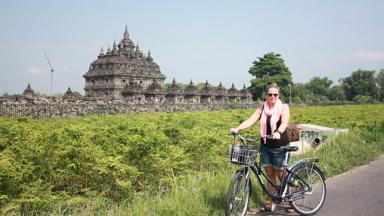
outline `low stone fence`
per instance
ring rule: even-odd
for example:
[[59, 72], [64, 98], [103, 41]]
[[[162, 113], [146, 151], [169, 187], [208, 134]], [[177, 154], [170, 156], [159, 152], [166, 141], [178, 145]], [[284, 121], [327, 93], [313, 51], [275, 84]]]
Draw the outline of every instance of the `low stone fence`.
[[256, 107], [257, 103], [242, 104], [238, 103], [234, 104], [139, 104], [117, 103], [83, 103], [63, 104], [59, 103], [55, 104], [22, 104], [15, 103], [11, 104], [0, 104], [0, 116], [13, 117], [23, 117], [46, 118], [54, 118], [78, 116], [82, 116], [88, 114], [94, 114], [103, 115], [123, 113], [153, 112], [176, 112], [212, 110], [239, 108], [247, 108]]

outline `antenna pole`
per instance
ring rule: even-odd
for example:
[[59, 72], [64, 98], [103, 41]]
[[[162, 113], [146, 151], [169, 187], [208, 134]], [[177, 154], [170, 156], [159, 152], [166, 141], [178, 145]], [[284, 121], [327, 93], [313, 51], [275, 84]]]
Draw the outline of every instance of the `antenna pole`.
[[54, 69], [48, 57], [46, 52], [42, 52], [42, 54], [45, 58], [46, 59], [48, 64], [50, 68], [51, 74], [51, 78], [50, 93], [51, 97], [53, 96], [52, 93], [52, 88], [53, 84], [52, 86], [53, 80], [53, 75]]

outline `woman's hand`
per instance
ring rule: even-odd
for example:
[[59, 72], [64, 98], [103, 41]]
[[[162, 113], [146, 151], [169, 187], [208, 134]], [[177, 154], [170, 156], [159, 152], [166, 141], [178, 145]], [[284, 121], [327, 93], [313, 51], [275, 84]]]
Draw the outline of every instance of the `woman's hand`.
[[231, 134], [237, 134], [239, 131], [239, 129], [237, 128], [231, 128], [230, 131]]
[[278, 140], [281, 138], [281, 134], [277, 131], [274, 133], [273, 132], [273, 137], [271, 138]]

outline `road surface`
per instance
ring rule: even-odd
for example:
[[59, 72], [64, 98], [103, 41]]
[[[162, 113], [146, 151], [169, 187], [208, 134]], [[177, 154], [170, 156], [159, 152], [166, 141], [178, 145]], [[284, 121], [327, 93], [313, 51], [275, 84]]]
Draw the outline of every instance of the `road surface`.
[[[376, 160], [366, 165], [355, 168], [352, 170], [340, 175], [332, 177], [326, 180], [327, 194], [324, 205], [316, 215], [323, 216], [379, 216], [384, 215], [384, 154]], [[274, 215], [297, 215], [297, 213], [286, 213], [284, 207], [289, 206], [286, 204], [280, 204], [274, 213], [263, 213], [252, 210], [247, 215], [252, 216], [261, 215], [259, 216]]]

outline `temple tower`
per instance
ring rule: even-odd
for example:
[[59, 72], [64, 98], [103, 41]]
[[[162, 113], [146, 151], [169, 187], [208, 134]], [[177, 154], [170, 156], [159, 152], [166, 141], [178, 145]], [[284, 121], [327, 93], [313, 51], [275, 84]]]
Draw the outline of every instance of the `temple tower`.
[[161, 73], [159, 65], [154, 62], [149, 51], [146, 57], [139, 48], [138, 43], [136, 47], [129, 37], [128, 31], [126, 26], [122, 40], [116, 46], [116, 42], [113, 43], [112, 50], [108, 47], [106, 54], [102, 48], [96, 60], [91, 63], [88, 72], [84, 75], [85, 81], [85, 98], [88, 100], [120, 100], [136, 102], [146, 102], [145, 95], [154, 95], [148, 91], [148, 88], [155, 82], [156, 90], [158, 87], [163, 88], [164, 84], [165, 76]]

